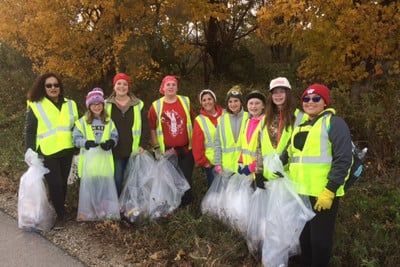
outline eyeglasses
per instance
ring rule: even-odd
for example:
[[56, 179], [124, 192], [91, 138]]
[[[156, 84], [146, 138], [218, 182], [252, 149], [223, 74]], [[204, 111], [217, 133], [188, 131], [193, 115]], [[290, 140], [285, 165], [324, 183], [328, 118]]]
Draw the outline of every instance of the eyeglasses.
[[303, 102], [307, 103], [310, 102], [311, 99], [313, 101], [311, 102], [318, 103], [321, 99], [323, 97], [319, 96], [315, 96], [311, 98], [312, 97], [306, 96], [303, 98]]
[[45, 84], [45, 87], [49, 89], [53, 88], [51, 87], [58, 88], [61, 86], [57, 83], [53, 84]]

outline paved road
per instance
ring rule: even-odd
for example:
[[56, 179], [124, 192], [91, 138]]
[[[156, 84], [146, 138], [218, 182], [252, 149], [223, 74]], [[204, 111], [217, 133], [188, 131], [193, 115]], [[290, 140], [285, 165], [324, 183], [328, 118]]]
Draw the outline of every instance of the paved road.
[[72, 257], [43, 237], [36, 233], [25, 232], [19, 229], [17, 221], [0, 210], [0, 266], [15, 267], [13, 266], [36, 267], [55, 267], [53, 266], [61, 267], [65, 266], [78, 267], [82, 267], [86, 266], [83, 263]]

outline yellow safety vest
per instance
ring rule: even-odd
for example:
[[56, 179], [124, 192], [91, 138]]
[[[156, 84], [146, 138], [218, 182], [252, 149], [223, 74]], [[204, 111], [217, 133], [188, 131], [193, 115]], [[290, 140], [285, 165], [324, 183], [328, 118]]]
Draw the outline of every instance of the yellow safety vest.
[[230, 115], [229, 113], [225, 113], [218, 118], [219, 131], [218, 133], [220, 141], [221, 151], [221, 165], [224, 170], [235, 172], [238, 170], [238, 161], [240, 156], [242, 140], [245, 136], [243, 134], [247, 119], [248, 119], [248, 112], [245, 112], [244, 111], [239, 134], [236, 143], [234, 137], [231, 124]]
[[[288, 148], [289, 160], [289, 177], [298, 184], [300, 185], [297, 189], [299, 194], [318, 197], [317, 196], [321, 193], [328, 183], [328, 175], [331, 168], [332, 160], [332, 145], [329, 139], [328, 131], [332, 114], [328, 113], [320, 117], [313, 125], [297, 127], [294, 130], [291, 139], [291, 144]], [[301, 132], [309, 132], [302, 151], [294, 147], [294, 137]], [[344, 188], [342, 184], [336, 192], [336, 196], [344, 196]], [[332, 109], [329, 109], [333, 114], [336, 112]]]
[[[132, 128], [132, 138], [133, 136], [132, 145], [132, 150], [131, 154], [137, 154], [138, 152], [140, 142], [141, 138], [142, 127], [141, 110], [143, 109], [144, 105], [143, 101], [139, 100], [139, 104], [133, 106], [133, 116], [134, 118]], [[106, 102], [106, 110], [110, 118], [111, 118], [112, 107], [111, 103]]]
[[[83, 117], [76, 121], [75, 124], [76, 128], [80, 131], [87, 140], [95, 140], [95, 138], [91, 125], [87, 123], [87, 119], [85, 115]], [[111, 132], [115, 130], [115, 126], [111, 119], [108, 121], [110, 122], [105, 125], [104, 129], [100, 143], [102, 143], [110, 139], [111, 137]], [[78, 176], [82, 178], [83, 164], [86, 150], [85, 147], [81, 147], [79, 156], [78, 161]], [[112, 166], [112, 170], [114, 173], [114, 163], [112, 155], [112, 153], [109, 153], [109, 158], [110, 166]]]
[[[161, 118], [164, 100], [164, 97], [161, 98], [153, 102], [152, 105], [156, 113], [157, 117], [157, 123], [156, 134], [159, 146], [162, 153], [165, 153], [165, 149], [164, 138], [162, 129]], [[189, 149], [191, 149], [192, 145], [192, 140], [193, 130], [191, 118], [190, 113], [190, 100], [189, 98], [185, 96], [177, 95], [177, 97], [184, 109], [187, 121], [187, 128], [189, 143]]]
[[213, 166], [215, 163], [214, 157], [215, 151], [215, 143], [214, 143], [216, 131], [216, 127], [211, 121], [208, 117], [205, 116], [200, 114], [195, 119], [199, 125], [204, 135], [205, 156]]
[[36, 152], [39, 148], [44, 155], [51, 155], [56, 153], [65, 149], [73, 148], [74, 146], [72, 139], [72, 131], [75, 121], [78, 117], [78, 113], [76, 103], [72, 100], [64, 98], [60, 111], [47, 97], [38, 102], [34, 102], [28, 101], [27, 104], [32, 110], [38, 122], [36, 136]]
[[[260, 132], [261, 148], [261, 152], [263, 159], [269, 155], [273, 153], [281, 154], [286, 147], [292, 135], [293, 127], [292, 126], [283, 129], [278, 146], [274, 148], [270, 139], [267, 127], [263, 127]], [[293, 126], [296, 127], [308, 119], [308, 115], [296, 109], [295, 112], [295, 121]], [[263, 171], [263, 176], [267, 178], [271, 178], [275, 176], [264, 166]]]
[[242, 155], [243, 165], [248, 165], [252, 163], [256, 158], [257, 145], [259, 132], [263, 124], [264, 118], [264, 114], [261, 118], [259, 123], [255, 129], [251, 138], [249, 142], [247, 140], [247, 133], [246, 133], [250, 120], [250, 119], [246, 121], [246, 126], [243, 132], [242, 147]]

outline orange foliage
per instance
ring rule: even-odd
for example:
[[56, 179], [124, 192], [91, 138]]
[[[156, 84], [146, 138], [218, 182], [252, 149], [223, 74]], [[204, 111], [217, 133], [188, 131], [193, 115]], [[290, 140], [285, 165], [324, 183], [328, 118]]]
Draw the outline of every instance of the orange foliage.
[[400, 4], [395, 1], [385, 5], [378, 1], [349, 1], [343, 0], [335, 1], [314, 0], [310, 1], [270, 1], [259, 13], [259, 34], [267, 44], [290, 44], [297, 50], [303, 52], [304, 58], [298, 69], [298, 74], [306, 80], [321, 80], [327, 82], [336, 82], [340, 84], [348, 84], [354, 81], [359, 81], [374, 75], [377, 65], [390, 60], [398, 60], [400, 56], [399, 44], [400, 38], [400, 17], [399, 12]]

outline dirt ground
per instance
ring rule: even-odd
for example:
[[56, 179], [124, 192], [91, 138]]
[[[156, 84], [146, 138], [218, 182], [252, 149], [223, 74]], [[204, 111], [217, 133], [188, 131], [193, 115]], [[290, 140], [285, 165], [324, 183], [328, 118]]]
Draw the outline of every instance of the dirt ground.
[[[116, 247], [116, 245], [106, 240], [102, 241], [102, 237], [94, 230], [96, 223], [78, 222], [73, 218], [68, 218], [64, 229], [58, 230], [53, 230], [40, 234], [70, 254], [90, 266], [143, 266], [143, 264], [132, 263], [132, 259], [127, 254], [126, 256], [123, 249]], [[16, 192], [10, 192], [6, 190], [0, 190], [0, 209], [16, 219], [15, 227], [18, 227], [17, 220], [17, 208], [18, 198]]]

